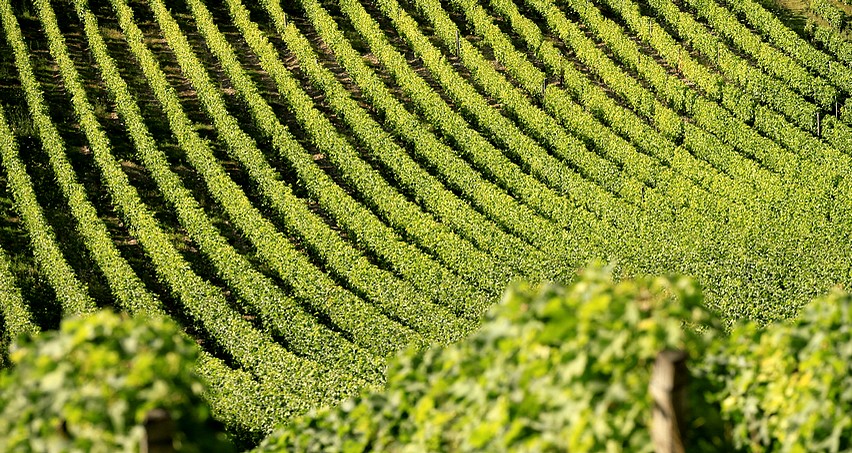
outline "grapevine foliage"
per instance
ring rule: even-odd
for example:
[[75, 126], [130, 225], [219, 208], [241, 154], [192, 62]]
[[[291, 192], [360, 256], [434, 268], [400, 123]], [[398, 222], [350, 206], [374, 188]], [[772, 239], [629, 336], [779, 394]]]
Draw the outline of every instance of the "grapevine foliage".
[[852, 437], [852, 381], [852, 295], [836, 291], [809, 304], [795, 321], [761, 327], [753, 322], [740, 322], [728, 331], [721, 328], [718, 318], [704, 307], [702, 293], [691, 279], [659, 277], [613, 282], [606, 271], [591, 267], [572, 286], [515, 284], [486, 318], [482, 329], [462, 343], [449, 347], [403, 353], [389, 365], [387, 390], [350, 399], [337, 407], [316, 410], [273, 433], [256, 451], [654, 451], [649, 432], [652, 404], [648, 391], [651, 366], [659, 350], [682, 349], [690, 355], [687, 428], [688, 451], [848, 451]]
[[340, 407], [320, 410], [297, 420], [269, 438], [259, 451], [560, 451], [652, 451], [647, 423], [652, 410], [647, 390], [652, 362], [661, 349], [685, 349], [693, 358], [702, 356], [710, 338], [720, 331], [717, 319], [702, 306], [701, 292], [693, 282], [684, 278], [648, 278], [614, 283], [606, 270], [590, 267], [572, 286], [515, 284], [488, 314], [480, 331], [455, 346], [402, 354], [389, 366], [387, 391], [344, 402]]
[[[846, 449], [849, 427], [842, 361], [847, 341], [843, 324], [847, 295], [831, 294], [790, 325], [758, 327], [795, 316], [808, 301], [850, 281], [852, 201], [852, 45], [846, 0], [812, 0], [804, 31], [760, 0], [260, 0], [0, 0], [0, 99], [0, 204], [7, 212], [0, 233], [0, 366], [14, 364], [9, 349], [18, 335], [56, 328], [60, 319], [115, 306], [139, 319], [170, 317], [203, 345], [191, 367], [208, 385], [212, 414], [240, 441], [251, 445], [291, 418], [391, 384], [390, 391], [297, 421], [269, 446], [440, 449], [647, 449], [647, 366], [659, 347], [688, 347], [695, 379], [694, 405], [710, 408], [692, 426], [696, 449]], [[619, 277], [676, 273], [690, 276], [704, 288], [703, 297], [683, 279], [643, 279], [614, 283], [597, 269], [569, 287], [516, 285], [479, 334], [470, 337], [506, 286], [515, 279], [568, 283], [581, 265], [601, 260]], [[731, 330], [726, 335], [703, 307], [711, 307]], [[405, 347], [409, 351], [384, 375], [388, 360]], [[548, 301], [559, 301], [562, 319], [544, 309]], [[560, 343], [541, 333], [558, 329]], [[659, 310], [641, 304], [667, 300]], [[498, 325], [518, 335], [504, 339]]]
[[192, 370], [198, 355], [197, 347], [175, 323], [165, 318], [131, 318], [101, 311], [85, 318], [74, 317], [64, 320], [59, 330], [20, 338], [9, 357], [15, 366], [0, 373], [0, 451], [137, 451], [144, 433], [143, 424], [149, 411], [160, 408], [168, 411], [175, 425], [174, 445], [182, 451], [228, 451], [232, 448], [217, 423], [212, 420], [210, 409], [202, 397], [206, 386]]

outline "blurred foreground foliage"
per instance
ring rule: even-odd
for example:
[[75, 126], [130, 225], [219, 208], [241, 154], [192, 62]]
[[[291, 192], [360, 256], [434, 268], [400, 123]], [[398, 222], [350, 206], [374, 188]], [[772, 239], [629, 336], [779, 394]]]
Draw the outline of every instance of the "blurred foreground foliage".
[[718, 317], [704, 307], [702, 293], [693, 281], [682, 277], [643, 278], [614, 282], [606, 269], [588, 268], [571, 286], [515, 284], [487, 316], [481, 329], [467, 340], [449, 347], [403, 353], [389, 365], [387, 390], [358, 397], [333, 408], [321, 408], [291, 422], [267, 438], [257, 451], [397, 451], [410, 452], [433, 451], [609, 451], [653, 452], [649, 428], [652, 406], [648, 390], [651, 368], [658, 351], [681, 348], [690, 355], [688, 451], [849, 451], [852, 431], [852, 345], [849, 295], [837, 291], [809, 305], [796, 320], [764, 327], [743, 321], [726, 330]]
[[722, 387], [713, 395], [730, 427], [737, 446], [748, 451], [769, 452], [852, 451], [852, 295], [838, 290], [834, 291], [804, 307], [796, 320], [762, 328], [753, 322], [740, 323], [723, 341], [716, 342], [703, 360], [704, 373], [713, 378]]
[[0, 372], [0, 451], [67, 451], [96, 452], [139, 451], [145, 417], [151, 409], [167, 410], [175, 425], [174, 447], [182, 452], [229, 451], [232, 447], [211, 417], [209, 407], [202, 397], [205, 387], [194, 371], [198, 348], [173, 322], [159, 318], [130, 318], [103, 311], [84, 318], [70, 318], [63, 321], [59, 330], [19, 339], [9, 356], [14, 367]]
[[[385, 451], [417, 452], [426, 451], [653, 451], [648, 428], [652, 407], [648, 391], [651, 367], [660, 350], [684, 349], [690, 357], [688, 451], [850, 451], [852, 442], [852, 296], [837, 290], [811, 303], [793, 320], [764, 327], [745, 320], [728, 329], [703, 304], [702, 292], [692, 280], [682, 277], [640, 278], [615, 282], [606, 268], [591, 267], [569, 285], [515, 283], [487, 315], [481, 328], [466, 340], [448, 347], [405, 351], [390, 361], [385, 391], [367, 393], [334, 407], [319, 408], [276, 430], [256, 451]], [[0, 372], [0, 451], [138, 451], [144, 417], [153, 408], [167, 409], [177, 424], [175, 446], [184, 451], [227, 451], [231, 448], [203, 401], [204, 383], [192, 372], [198, 356], [197, 346], [170, 321], [145, 318], [131, 319], [102, 311], [88, 318], [64, 320], [60, 330], [20, 340], [10, 355], [15, 367]]]

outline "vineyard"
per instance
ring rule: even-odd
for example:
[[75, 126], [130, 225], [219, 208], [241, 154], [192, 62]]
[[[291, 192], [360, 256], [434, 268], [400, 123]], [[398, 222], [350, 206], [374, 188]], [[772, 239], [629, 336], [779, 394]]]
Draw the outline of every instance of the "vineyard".
[[386, 359], [402, 348], [454, 343], [474, 333], [485, 313], [513, 280], [571, 282], [578, 269], [596, 260], [611, 263], [617, 277], [678, 273], [692, 276], [703, 286], [707, 303], [727, 322], [746, 318], [762, 323], [793, 317], [805, 303], [837, 286], [852, 287], [852, 42], [852, 5], [813, 0], [807, 10], [793, 13], [768, 0], [227, 0], [0, 0], [0, 247], [0, 364], [6, 363], [10, 344], [19, 334], [57, 329], [61, 318], [109, 307], [139, 317], [168, 316], [202, 349], [196, 372], [208, 383], [214, 416], [232, 430], [256, 439], [293, 416], [384, 385]]

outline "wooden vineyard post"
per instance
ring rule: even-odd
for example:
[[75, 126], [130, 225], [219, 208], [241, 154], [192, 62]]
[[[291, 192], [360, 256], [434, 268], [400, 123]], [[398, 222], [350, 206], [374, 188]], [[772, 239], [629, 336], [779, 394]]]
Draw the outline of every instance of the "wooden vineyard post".
[[666, 350], [659, 353], [653, 367], [649, 389], [653, 402], [653, 411], [651, 429], [651, 437], [656, 453], [685, 453], [684, 441], [686, 401], [686, 388], [688, 379], [687, 354], [683, 351]]
[[821, 131], [820, 114], [818, 111], [816, 114], [816, 129], [817, 137], [820, 137], [821, 135]]
[[456, 34], [456, 51], [457, 49], [456, 56], [459, 57], [460, 57], [461, 52], [460, 47], [460, 33], [457, 29]]
[[168, 412], [162, 409], [155, 409], [147, 412], [144, 422], [145, 435], [142, 440], [140, 451], [142, 453], [171, 453], [175, 451], [173, 444], [174, 424]]

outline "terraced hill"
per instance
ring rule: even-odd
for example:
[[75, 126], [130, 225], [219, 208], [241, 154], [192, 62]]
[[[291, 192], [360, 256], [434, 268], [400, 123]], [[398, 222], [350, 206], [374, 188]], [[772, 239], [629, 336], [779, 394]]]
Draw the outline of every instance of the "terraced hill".
[[218, 417], [237, 431], [260, 434], [291, 416], [383, 383], [385, 357], [406, 346], [456, 342], [476, 328], [480, 317], [512, 279], [569, 281], [577, 268], [595, 259], [616, 263], [619, 275], [686, 273], [703, 283], [710, 303], [728, 319], [745, 317], [766, 321], [792, 316], [804, 302], [836, 285], [852, 284], [852, 64], [848, 31], [826, 11], [850, 9], [836, 2], [812, 11], [816, 20], [804, 28], [790, 12], [753, 0], [321, 0], [242, 2], [238, 0], [21, 0], [0, 0], [1, 158], [4, 217], [0, 237], [0, 305], [4, 351], [17, 333], [55, 328], [60, 317], [112, 306], [139, 316], [167, 315], [178, 320], [206, 351], [197, 369], [213, 388], [210, 398]]

